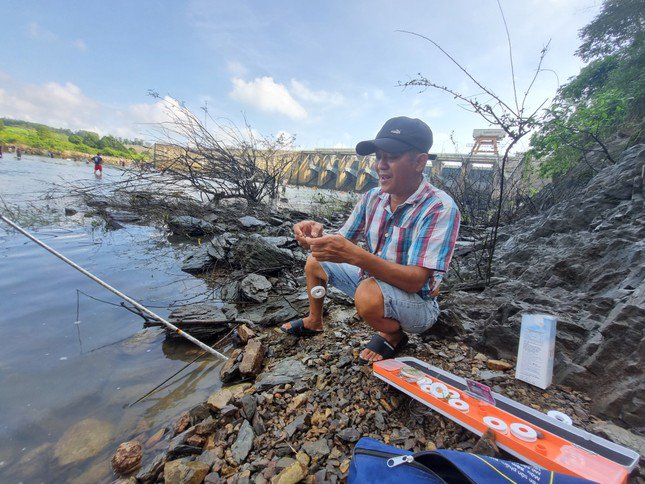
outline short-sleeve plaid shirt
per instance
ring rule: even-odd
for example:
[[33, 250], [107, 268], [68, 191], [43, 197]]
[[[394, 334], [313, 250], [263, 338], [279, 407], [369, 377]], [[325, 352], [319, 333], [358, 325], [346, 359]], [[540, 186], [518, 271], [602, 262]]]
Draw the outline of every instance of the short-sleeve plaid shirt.
[[449, 195], [435, 187], [424, 179], [417, 190], [392, 213], [390, 207], [390, 195], [381, 191], [378, 187], [366, 192], [344, 225], [338, 232], [344, 237], [355, 242], [364, 237], [368, 251], [386, 260], [403, 265], [421, 266], [433, 270], [433, 275], [418, 293], [424, 299], [430, 299], [439, 286], [444, 273], [448, 268], [452, 255], [460, 224], [460, 213], [455, 203]]

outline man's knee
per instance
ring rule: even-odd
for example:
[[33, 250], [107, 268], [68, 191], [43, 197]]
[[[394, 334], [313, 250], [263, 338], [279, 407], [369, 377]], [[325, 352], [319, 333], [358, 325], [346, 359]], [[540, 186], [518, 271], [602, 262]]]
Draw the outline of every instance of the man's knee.
[[316, 258], [311, 255], [309, 255], [306, 261], [305, 268], [305, 273], [308, 274], [313, 275], [324, 281], [328, 280], [327, 279], [327, 275], [321, 265]]
[[382, 292], [378, 284], [374, 278], [370, 278], [361, 281], [356, 290], [355, 297], [355, 304], [356, 310], [360, 317], [367, 321], [383, 318], [384, 316], [384, 302]]

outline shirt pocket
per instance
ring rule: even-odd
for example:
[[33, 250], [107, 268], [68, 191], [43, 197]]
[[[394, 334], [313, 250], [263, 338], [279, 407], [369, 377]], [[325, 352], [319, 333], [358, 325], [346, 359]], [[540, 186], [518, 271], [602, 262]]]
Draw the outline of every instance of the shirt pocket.
[[407, 261], [407, 254], [411, 242], [409, 238], [411, 231], [409, 228], [393, 226], [387, 236], [387, 246], [385, 255], [387, 260], [401, 264], [405, 264]]

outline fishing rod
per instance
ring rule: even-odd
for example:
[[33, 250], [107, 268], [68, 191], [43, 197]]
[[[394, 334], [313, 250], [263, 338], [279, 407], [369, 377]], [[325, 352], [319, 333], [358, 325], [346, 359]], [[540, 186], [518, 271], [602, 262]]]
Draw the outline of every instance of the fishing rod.
[[131, 304], [143, 312], [156, 319], [171, 330], [190, 341], [202, 349], [224, 360], [229, 360], [226, 356], [207, 345], [174, 325], [123, 293], [119, 291], [88, 271], [72, 261], [31, 234], [0, 213], [0, 219], [63, 261], [122, 299]]

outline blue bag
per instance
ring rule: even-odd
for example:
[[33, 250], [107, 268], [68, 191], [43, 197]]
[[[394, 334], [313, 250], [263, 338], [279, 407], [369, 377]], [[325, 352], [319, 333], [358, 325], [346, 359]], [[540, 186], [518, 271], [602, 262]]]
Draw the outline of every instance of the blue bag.
[[347, 484], [378, 483], [412, 484], [417, 483], [464, 483], [509, 484], [509, 482], [533, 484], [576, 484], [591, 483], [592, 481], [563, 474], [559, 474], [542, 468], [494, 458], [450, 450], [439, 450], [414, 453], [385, 444], [373, 439], [364, 437], [359, 440], [355, 446], [347, 480]]

